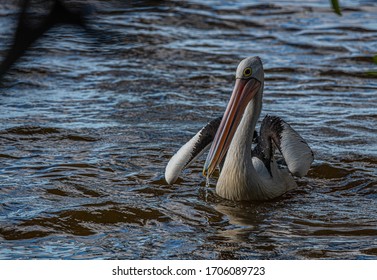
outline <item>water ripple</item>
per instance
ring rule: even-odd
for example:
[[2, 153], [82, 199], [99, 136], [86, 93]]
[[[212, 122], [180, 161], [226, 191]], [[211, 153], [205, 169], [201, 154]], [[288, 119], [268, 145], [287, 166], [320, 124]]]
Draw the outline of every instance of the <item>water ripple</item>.
[[[50, 32], [30, 49], [1, 82], [0, 102], [0, 259], [138, 259], [375, 259], [377, 255], [376, 228], [377, 139], [375, 126], [377, 115], [375, 65], [372, 58], [377, 47], [375, 17], [377, 7], [374, 1], [342, 1], [343, 17], [333, 14], [328, 1], [288, 1], [266, 4], [255, 1], [185, 1], [95, 1], [96, 11], [89, 20], [89, 24], [104, 35], [89, 34], [71, 27], [58, 27]], [[222, 200], [215, 193], [214, 184], [208, 187], [201, 173], [204, 157], [187, 170], [174, 186], [167, 185], [162, 175], [169, 157], [208, 121], [222, 114], [232, 89], [235, 68], [240, 58], [256, 54], [262, 58], [266, 74], [263, 114], [272, 114], [282, 116], [306, 139], [315, 152], [316, 160], [307, 177], [298, 180], [299, 188], [271, 202], [259, 203], [236, 203]], [[0, 4], [1, 26], [8, 26], [0, 32], [2, 58], [10, 42], [17, 11], [15, 2], [6, 0]]]

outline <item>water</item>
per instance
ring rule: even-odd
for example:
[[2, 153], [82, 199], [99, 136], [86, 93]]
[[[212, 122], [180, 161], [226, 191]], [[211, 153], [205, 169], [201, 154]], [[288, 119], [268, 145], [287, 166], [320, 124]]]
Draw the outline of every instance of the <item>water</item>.
[[[339, 17], [332, 12], [328, 1], [279, 1], [269, 4], [265, 1], [190, 1], [148, 2], [148, 7], [124, 4], [120, 1], [98, 1], [90, 25], [108, 31], [111, 41], [95, 38], [74, 27], [60, 27], [52, 30], [22, 58], [1, 82], [0, 97], [0, 259], [325, 259], [376, 259], [377, 255], [377, 168], [377, 121], [376, 76], [370, 75], [376, 68], [371, 59], [377, 49], [376, 1], [341, 1], [343, 16]], [[175, 151], [211, 119], [221, 115], [232, 90], [236, 66], [241, 59], [251, 55], [259, 55], [264, 62], [266, 78], [263, 113], [280, 116], [290, 123], [309, 143], [315, 153], [315, 161], [307, 177], [298, 180], [299, 188], [273, 201], [261, 203], [238, 203], [224, 200], [215, 195], [215, 178], [207, 188], [206, 179], [201, 175], [204, 157], [183, 174], [174, 186], [165, 184], [163, 176], [165, 166]], [[0, 56], [4, 56], [14, 25], [17, 10], [13, 1], [2, 1], [0, 8], [1, 41]]]

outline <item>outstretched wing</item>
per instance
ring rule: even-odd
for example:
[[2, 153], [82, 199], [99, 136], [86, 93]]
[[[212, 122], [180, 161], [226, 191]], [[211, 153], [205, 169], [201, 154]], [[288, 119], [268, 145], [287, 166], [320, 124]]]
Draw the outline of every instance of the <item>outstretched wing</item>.
[[[261, 159], [264, 163], [268, 170], [270, 170], [270, 163], [276, 147], [279, 149], [287, 165], [289, 172], [296, 176], [301, 177], [306, 175], [314, 158], [314, 154], [304, 139], [287, 123], [280, 118], [275, 116], [269, 116], [267, 115], [262, 122], [260, 130], [260, 135], [257, 140], [257, 145], [253, 151], [253, 155]], [[272, 143], [276, 146], [274, 147]]]
[[165, 171], [165, 178], [168, 184], [173, 184], [177, 179], [182, 171], [190, 165], [201, 155], [208, 150], [212, 142], [218, 128], [220, 124], [222, 117], [214, 119], [205, 126], [192, 138], [178, 150], [170, 160], [167, 165]]

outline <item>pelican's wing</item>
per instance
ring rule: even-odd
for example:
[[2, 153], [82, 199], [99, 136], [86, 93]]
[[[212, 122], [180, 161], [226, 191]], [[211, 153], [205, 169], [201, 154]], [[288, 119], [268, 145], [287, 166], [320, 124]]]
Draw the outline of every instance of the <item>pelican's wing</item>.
[[274, 153], [274, 147], [272, 146], [271, 139], [284, 158], [290, 173], [296, 176], [301, 177], [306, 175], [314, 158], [313, 152], [303, 138], [287, 123], [280, 118], [275, 116], [266, 116], [262, 122], [256, 148], [254, 150], [254, 155], [261, 159], [265, 164], [268, 170], [269, 168], [269, 164]]
[[215, 119], [210, 122], [205, 126], [192, 138], [178, 150], [170, 160], [167, 165], [165, 171], [165, 178], [168, 184], [173, 184], [177, 179], [182, 170], [183, 170], [193, 163], [196, 159], [209, 149], [210, 145], [211, 144], [222, 119], [221, 117]]

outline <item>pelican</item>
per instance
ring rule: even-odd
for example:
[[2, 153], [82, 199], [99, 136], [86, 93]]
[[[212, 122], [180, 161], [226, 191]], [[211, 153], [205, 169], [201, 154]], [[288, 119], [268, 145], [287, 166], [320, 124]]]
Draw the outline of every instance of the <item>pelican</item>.
[[[259, 135], [254, 131], [261, 112], [264, 83], [264, 72], [262, 62], [259, 57], [248, 57], [240, 62], [236, 71], [236, 79], [234, 88], [223, 117], [214, 119], [201, 129], [196, 135], [180, 148], [167, 164], [165, 171], [165, 178], [168, 184], [173, 184], [177, 179], [182, 171], [193, 163], [198, 157], [209, 149], [208, 155], [204, 165], [203, 174], [208, 177], [219, 167], [220, 172], [216, 186], [216, 193], [227, 200], [242, 201], [269, 200], [277, 197], [297, 187], [293, 176], [301, 177], [306, 175], [314, 158], [313, 152], [303, 138], [286, 122], [279, 117], [266, 115], [261, 124]], [[283, 158], [284, 164], [280, 163], [277, 151], [278, 150]]]

